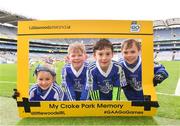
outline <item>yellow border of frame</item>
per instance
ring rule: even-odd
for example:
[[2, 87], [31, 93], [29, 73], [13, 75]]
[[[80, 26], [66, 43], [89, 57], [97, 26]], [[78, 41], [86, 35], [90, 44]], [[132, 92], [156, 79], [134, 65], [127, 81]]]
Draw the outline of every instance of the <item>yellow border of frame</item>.
[[[130, 32], [132, 23], [132, 21], [123, 21], [97, 20], [99, 21], [94, 20], [88, 21], [78, 20], [76, 21], [26, 21], [18, 22], [18, 69], [17, 88], [20, 93], [20, 97], [17, 98], [17, 101], [19, 112], [20, 117], [57, 117], [80, 116], [151, 116], [155, 115], [157, 108], [157, 99], [156, 95], [155, 90], [152, 83], [153, 75], [153, 36], [152, 21], [135, 21], [140, 27], [140, 32]], [[110, 38], [127, 38], [142, 39], [142, 80], [144, 95], [150, 96], [150, 99], [146, 102], [116, 101], [77, 101], [75, 102], [62, 101], [47, 102], [49, 101], [33, 102], [28, 102], [29, 78], [29, 72], [28, 68], [29, 62], [29, 39], [45, 39], [47, 38]], [[145, 107], [150, 107], [147, 111]]]

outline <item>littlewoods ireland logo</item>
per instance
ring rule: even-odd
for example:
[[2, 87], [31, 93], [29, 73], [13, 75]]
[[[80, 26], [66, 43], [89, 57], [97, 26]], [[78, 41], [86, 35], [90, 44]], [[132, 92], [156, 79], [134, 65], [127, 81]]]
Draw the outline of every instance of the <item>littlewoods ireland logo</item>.
[[140, 30], [140, 25], [136, 23], [138, 22], [136, 21], [132, 21], [131, 25], [130, 32], [139, 32]]

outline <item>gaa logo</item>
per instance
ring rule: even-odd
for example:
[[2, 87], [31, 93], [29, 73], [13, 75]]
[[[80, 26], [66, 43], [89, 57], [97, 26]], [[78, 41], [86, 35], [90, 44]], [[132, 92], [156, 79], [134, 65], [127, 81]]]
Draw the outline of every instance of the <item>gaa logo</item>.
[[140, 25], [136, 23], [138, 22], [136, 21], [132, 21], [130, 29], [130, 32], [139, 32], [140, 30]]

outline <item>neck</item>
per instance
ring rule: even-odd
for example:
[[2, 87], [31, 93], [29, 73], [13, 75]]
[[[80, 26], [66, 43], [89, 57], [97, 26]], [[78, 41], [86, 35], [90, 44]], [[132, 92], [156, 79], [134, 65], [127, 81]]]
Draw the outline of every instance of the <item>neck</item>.
[[102, 68], [101, 67], [102, 71], [106, 73], [108, 69], [109, 68]]
[[125, 60], [125, 62], [128, 67], [132, 68], [136, 66], [139, 60], [139, 56], [136, 61], [132, 64], [127, 63]]
[[79, 67], [74, 67], [72, 64], [72, 66], [76, 71], [77, 72], [80, 70], [83, 65], [83, 64]]

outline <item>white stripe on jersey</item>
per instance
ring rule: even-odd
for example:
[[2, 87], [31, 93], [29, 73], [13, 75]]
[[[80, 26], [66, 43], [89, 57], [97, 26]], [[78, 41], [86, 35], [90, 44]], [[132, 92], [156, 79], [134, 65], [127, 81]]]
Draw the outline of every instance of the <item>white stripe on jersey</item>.
[[29, 97], [32, 98], [34, 97], [34, 92], [37, 88], [37, 84], [36, 84], [32, 86], [29, 92]]
[[127, 84], [125, 74], [122, 68], [121, 64], [117, 63], [119, 62], [114, 61], [114, 65], [118, 67], [119, 68], [118, 73], [120, 76], [119, 75], [120, 85], [121, 87], [125, 87]]
[[[62, 77], [63, 75], [62, 80], [63, 78], [62, 83], [62, 84], [65, 89], [65, 94], [66, 92], [67, 98], [71, 101], [73, 101], [71, 94], [68, 87], [67, 88], [66, 75], [67, 77], [66, 66], [65, 68], [64, 66], [63, 71]], [[69, 66], [70, 66], [70, 65], [69, 64]]]
[[86, 75], [87, 73], [87, 78], [86, 85], [85, 89], [89, 90], [93, 90], [93, 82], [92, 69], [93, 71], [96, 67], [96, 63], [95, 62], [91, 64], [90, 65], [88, 69]]
[[[53, 97], [57, 100], [59, 100], [63, 101], [64, 95], [64, 94], [60, 86], [55, 83], [54, 84], [52, 88], [52, 90], [53, 90], [57, 93], [54, 93], [58, 95], [56, 95], [56, 99], [55, 96]], [[60, 100], [60, 98], [61, 98], [61, 99]]]
[[63, 86], [65, 87], [65, 92], [67, 96], [70, 101], [73, 101], [73, 99], [70, 92], [68, 87], [66, 86], [68, 85]]

